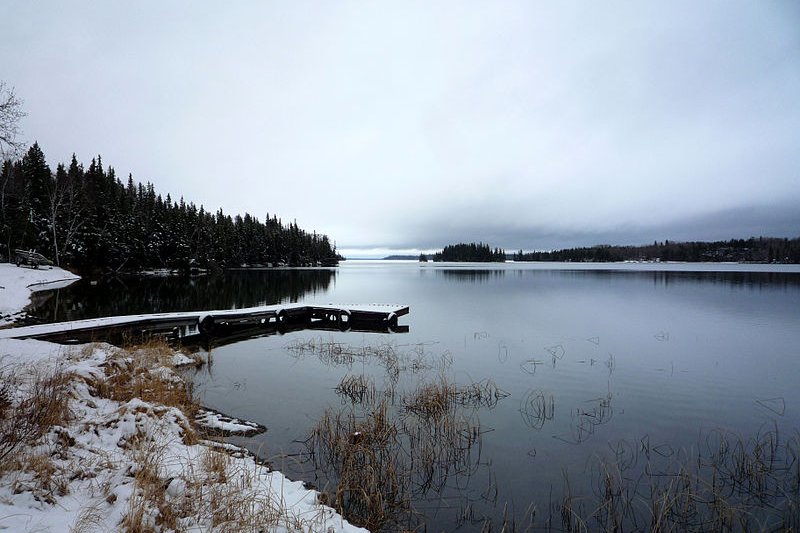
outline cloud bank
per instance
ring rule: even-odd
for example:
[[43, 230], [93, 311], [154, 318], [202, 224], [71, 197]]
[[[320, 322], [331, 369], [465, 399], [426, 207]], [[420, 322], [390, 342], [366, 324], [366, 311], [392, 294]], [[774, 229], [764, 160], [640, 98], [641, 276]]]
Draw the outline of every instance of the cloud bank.
[[530, 2], [274, 3], [244, 2], [228, 5], [147, 2], [65, 6], [57, 2], [5, 2], [0, 20], [5, 79], [25, 100], [27, 137], [39, 141], [53, 166], [75, 154], [85, 161], [99, 153], [123, 175], [154, 182], [160, 191], [230, 213], [273, 214], [330, 235], [341, 248], [438, 248], [450, 242], [479, 239], [508, 248], [536, 249], [593, 244], [748, 237], [752, 235], [798, 236], [800, 228], [793, 206], [800, 204], [800, 33], [800, 8], [789, 2], [678, 2], [655, 4], [615, 2], [576, 5]]

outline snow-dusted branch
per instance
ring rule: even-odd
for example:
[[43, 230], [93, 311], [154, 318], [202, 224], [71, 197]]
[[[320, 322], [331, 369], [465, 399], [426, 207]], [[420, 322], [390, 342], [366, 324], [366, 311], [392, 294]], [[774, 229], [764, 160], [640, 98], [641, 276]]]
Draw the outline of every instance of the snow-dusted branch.
[[20, 153], [24, 147], [24, 143], [17, 138], [20, 134], [19, 125], [20, 120], [27, 114], [22, 109], [22, 101], [16, 95], [13, 87], [9, 87], [5, 82], [0, 81], [0, 159], [12, 158]]

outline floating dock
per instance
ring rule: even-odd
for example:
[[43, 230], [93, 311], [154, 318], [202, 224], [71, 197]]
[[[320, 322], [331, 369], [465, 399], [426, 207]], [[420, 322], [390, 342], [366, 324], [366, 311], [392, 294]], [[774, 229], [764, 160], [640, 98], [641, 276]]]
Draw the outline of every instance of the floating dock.
[[283, 304], [230, 310], [182, 312], [110, 317], [0, 329], [0, 338], [37, 339], [69, 344], [96, 341], [122, 342], [127, 341], [136, 342], [146, 337], [161, 336], [185, 342], [216, 340], [232, 342], [238, 339], [307, 329], [396, 333], [408, 332], [408, 326], [398, 325], [398, 318], [409, 313], [409, 306], [376, 304], [366, 305], [324, 305]]

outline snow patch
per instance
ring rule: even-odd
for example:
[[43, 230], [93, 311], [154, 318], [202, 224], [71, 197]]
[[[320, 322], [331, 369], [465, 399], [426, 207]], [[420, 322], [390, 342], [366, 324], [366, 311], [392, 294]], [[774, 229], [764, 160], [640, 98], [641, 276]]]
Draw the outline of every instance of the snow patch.
[[55, 267], [45, 267], [38, 269], [34, 269], [19, 267], [9, 263], [0, 263], [0, 326], [12, 323], [29, 303], [31, 293], [38, 290], [47, 290], [53, 288], [61, 288], [81, 278], [65, 270]]
[[251, 436], [266, 431], [266, 427], [254, 422], [242, 420], [229, 416], [217, 411], [207, 408], [201, 408], [195, 416], [195, 422], [211, 434], [224, 435], [230, 435]]
[[194, 366], [198, 365], [198, 360], [189, 357], [182, 353], [176, 353], [172, 358], [172, 365], [175, 367], [190, 366]]

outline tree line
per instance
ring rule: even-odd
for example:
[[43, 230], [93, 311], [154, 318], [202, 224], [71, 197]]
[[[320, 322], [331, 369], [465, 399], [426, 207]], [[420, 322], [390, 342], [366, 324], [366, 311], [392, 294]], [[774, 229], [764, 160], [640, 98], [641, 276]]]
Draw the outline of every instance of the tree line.
[[704, 242], [678, 242], [666, 240], [662, 242], [655, 241], [652, 245], [634, 246], [616, 246], [604, 245], [549, 251], [524, 252], [520, 250], [511, 257], [516, 261], [608, 262], [632, 261], [724, 262], [777, 263], [800, 263], [800, 238], [790, 239], [786, 238], [752, 237], [748, 239], [733, 239], [726, 241]]
[[337, 264], [340, 256], [327, 236], [304, 231], [294, 222], [285, 224], [278, 217], [267, 214], [263, 222], [249, 214], [230, 216], [219, 209], [215, 214], [181, 198], [177, 201], [157, 193], [152, 183], [135, 182], [130, 174], [124, 184], [111, 166], [104, 169], [101, 157], [92, 160], [87, 169], [73, 156], [69, 165], [59, 164], [53, 173], [39, 145], [35, 142], [20, 159], [4, 159], [0, 176], [0, 257], [11, 261], [15, 249], [36, 250], [53, 260], [56, 264], [84, 271], [134, 271], [151, 268], [187, 269], [191, 267], [220, 268], [247, 265], [329, 266]]
[[[506, 252], [499, 248], [492, 249], [488, 244], [480, 243], [460, 243], [445, 246], [442, 251], [432, 255], [432, 260], [436, 262], [446, 261], [451, 262], [504, 262], [506, 259]], [[427, 261], [427, 257], [421, 255], [420, 260]]]

